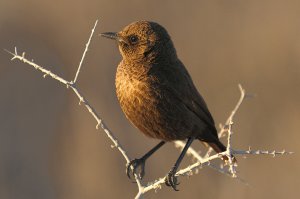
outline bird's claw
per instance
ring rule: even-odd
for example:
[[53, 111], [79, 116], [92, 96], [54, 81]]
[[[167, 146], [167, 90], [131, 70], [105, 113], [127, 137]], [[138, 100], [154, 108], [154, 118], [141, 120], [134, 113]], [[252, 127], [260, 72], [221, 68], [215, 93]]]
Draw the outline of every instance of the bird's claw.
[[174, 191], [180, 191], [175, 187], [180, 184], [177, 180], [177, 179], [176, 175], [175, 177], [176, 171], [177, 170], [171, 169], [165, 178], [165, 183], [167, 186], [171, 186], [172, 187]]
[[[132, 160], [128, 163], [126, 165], [126, 173], [129, 179], [133, 179], [130, 177], [135, 175], [133, 174], [138, 174], [138, 175], [141, 180], [144, 176], [145, 174], [145, 160], [141, 158], [140, 159], [136, 159]], [[139, 173], [136, 173], [136, 171], [139, 166], [140, 168], [140, 169]]]

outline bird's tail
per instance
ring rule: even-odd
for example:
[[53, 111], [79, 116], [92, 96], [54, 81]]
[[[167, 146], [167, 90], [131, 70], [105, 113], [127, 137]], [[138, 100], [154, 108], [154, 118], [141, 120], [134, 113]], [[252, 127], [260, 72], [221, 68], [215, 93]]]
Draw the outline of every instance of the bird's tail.
[[[214, 142], [207, 142], [208, 145], [213, 148], [216, 153], [220, 153], [226, 151], [226, 147], [218, 140]], [[225, 154], [223, 157], [222, 155], [222, 160], [226, 162], [228, 161], [228, 158]], [[233, 155], [233, 163], [236, 163], [237, 162], [235, 157]]]

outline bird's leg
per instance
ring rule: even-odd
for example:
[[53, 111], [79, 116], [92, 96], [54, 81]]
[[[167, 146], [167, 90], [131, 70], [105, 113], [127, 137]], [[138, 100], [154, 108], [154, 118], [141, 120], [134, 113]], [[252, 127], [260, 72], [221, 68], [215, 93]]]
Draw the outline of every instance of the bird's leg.
[[191, 138], [188, 138], [187, 142], [180, 155], [176, 162], [165, 178], [165, 184], [168, 186], [170, 186], [174, 189], [172, 190], [178, 191], [178, 189], [176, 189], [176, 187], [179, 183], [177, 181], [177, 177], [175, 175], [180, 164], [188, 149], [194, 140], [195, 138], [193, 137], [189, 137]]
[[[145, 173], [145, 161], [155, 152], [161, 147], [165, 144], [165, 141], [162, 141], [159, 143], [143, 156], [141, 158], [132, 160], [128, 163], [126, 165], [126, 173], [129, 179], [131, 179], [131, 171], [133, 175], [134, 174], [136, 173], [136, 169], [139, 167], [140, 167], [140, 171], [139, 176], [141, 179], [144, 177]], [[133, 166], [133, 170], [131, 170], [131, 166]]]

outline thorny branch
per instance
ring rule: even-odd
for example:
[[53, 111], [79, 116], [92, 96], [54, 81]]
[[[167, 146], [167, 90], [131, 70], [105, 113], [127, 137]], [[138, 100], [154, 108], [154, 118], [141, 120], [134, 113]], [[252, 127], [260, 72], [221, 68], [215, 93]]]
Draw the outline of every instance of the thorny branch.
[[[240, 84], [239, 87], [241, 94], [240, 99], [228, 118], [224, 125], [220, 125], [219, 137], [222, 137], [227, 131], [228, 137], [227, 150], [221, 153], [210, 155], [212, 151], [210, 147], [204, 156], [202, 156], [191, 147], [188, 150], [187, 154], [195, 158], [197, 162], [177, 172], [176, 176], [189, 176], [193, 174], [193, 172], [198, 173], [203, 166], [207, 166], [229, 176], [233, 177], [242, 181], [236, 174], [236, 164], [233, 162], [232, 155], [259, 155], [263, 154], [275, 156], [280, 155], [292, 154], [292, 152], [282, 151], [253, 150], [251, 150], [250, 146], [248, 150], [236, 150], [232, 149], [231, 145], [232, 131], [233, 119], [237, 111], [247, 95]], [[106, 125], [102, 119], [79, 90], [76, 85], [76, 82], [79, 76], [80, 71], [91, 41], [94, 32], [97, 25], [98, 19], [93, 28], [83, 54], [75, 76], [73, 81], [69, 81], [61, 77], [39, 65], [25, 58], [25, 51], [19, 56], [16, 46], [14, 52], [12, 52], [5, 50], [13, 56], [10, 60], [18, 60], [32, 66], [43, 73], [43, 77], [49, 76], [70, 88], [71, 88], [79, 99], [79, 104], [83, 103], [86, 108], [97, 122], [96, 129], [100, 126], [112, 142], [114, 147], [118, 149], [128, 164], [131, 160], [126, 151], [111, 131]], [[138, 175], [134, 175], [139, 191], [135, 198], [138, 199], [142, 198], [147, 191], [159, 189], [165, 181], [164, 177], [144, 185]], [[211, 163], [212, 160], [220, 158], [224, 155], [228, 157], [229, 170]], [[185, 144], [181, 141], [176, 141], [175, 146], [182, 149]]]

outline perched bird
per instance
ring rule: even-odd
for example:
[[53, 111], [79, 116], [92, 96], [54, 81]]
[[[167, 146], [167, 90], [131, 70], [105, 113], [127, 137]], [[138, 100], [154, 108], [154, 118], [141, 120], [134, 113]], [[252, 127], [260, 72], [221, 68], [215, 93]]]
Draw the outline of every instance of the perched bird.
[[[213, 119], [205, 102], [197, 90], [188, 72], [183, 64], [178, 57], [172, 41], [166, 29], [157, 23], [148, 21], [138, 21], [128, 25], [124, 29], [119, 32], [111, 32], [101, 33], [102, 36], [116, 40], [123, 59], [118, 66], [115, 80], [117, 97], [123, 111], [132, 124], [136, 126], [139, 130], [147, 136], [161, 140], [162, 141], [141, 158], [132, 160], [127, 166], [127, 174], [130, 179], [131, 165], [135, 169], [131, 172], [135, 173], [137, 168], [141, 167], [140, 176], [144, 177], [144, 168], [146, 159], [167, 142], [177, 140], [188, 140], [177, 161], [165, 178], [166, 185], [170, 186], [176, 191], [177, 180], [176, 175], [178, 167], [191, 143], [196, 139], [206, 143], [214, 149], [217, 153], [225, 151], [226, 147], [219, 140]], [[223, 155], [224, 160], [229, 158]]]

